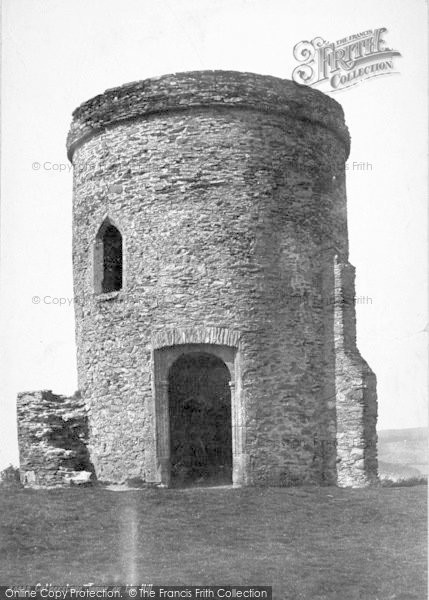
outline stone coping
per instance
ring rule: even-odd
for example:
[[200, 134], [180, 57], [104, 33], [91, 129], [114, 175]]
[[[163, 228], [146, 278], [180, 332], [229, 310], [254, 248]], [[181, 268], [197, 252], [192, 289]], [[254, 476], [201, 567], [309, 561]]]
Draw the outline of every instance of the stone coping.
[[288, 80], [266, 75], [232, 71], [212, 70], [214, 71], [194, 71], [165, 75], [130, 83], [110, 89], [81, 104], [73, 113], [73, 119], [67, 140], [68, 158], [72, 160], [75, 149], [89, 139], [118, 123], [162, 113], [214, 107], [233, 109], [240, 108], [280, 114], [290, 118], [315, 123], [332, 131], [344, 145], [348, 157], [350, 142], [349, 133], [344, 121], [344, 115], [341, 105], [320, 91]]

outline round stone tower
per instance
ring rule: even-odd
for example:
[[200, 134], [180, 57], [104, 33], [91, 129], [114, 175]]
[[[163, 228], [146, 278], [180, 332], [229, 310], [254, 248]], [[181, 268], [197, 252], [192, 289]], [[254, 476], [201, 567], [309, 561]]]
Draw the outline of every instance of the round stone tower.
[[111, 89], [76, 108], [68, 140], [68, 155], [74, 166], [73, 257], [79, 383], [89, 414], [90, 455], [98, 479], [117, 482], [135, 479], [166, 485], [213, 480], [231, 481], [235, 485], [294, 485], [307, 483], [365, 486], [377, 477], [375, 377], [358, 352], [355, 339], [354, 268], [349, 264], [344, 165], [349, 152], [349, 136], [340, 105], [314, 89], [274, 77], [235, 72], [205, 71], [167, 75]]

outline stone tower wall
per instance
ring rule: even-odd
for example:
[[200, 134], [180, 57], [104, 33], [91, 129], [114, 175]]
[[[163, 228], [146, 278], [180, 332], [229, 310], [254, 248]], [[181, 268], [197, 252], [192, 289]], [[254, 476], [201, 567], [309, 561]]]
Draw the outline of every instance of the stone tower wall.
[[[98, 479], [118, 482], [137, 477], [149, 482], [162, 482], [168, 447], [162, 416], [165, 410], [165, 378], [168, 349], [180, 350], [181, 345], [218, 349], [234, 374], [235, 484], [290, 484], [305, 483], [367, 484], [376, 472], [375, 441], [375, 397], [373, 376], [357, 352], [353, 327], [354, 305], [346, 306], [343, 298], [354, 288], [349, 273], [344, 165], [349, 151], [349, 139], [341, 107], [323, 94], [287, 81], [258, 75], [214, 71], [178, 74], [140, 82], [107, 91], [76, 109], [67, 147], [74, 167], [73, 252], [79, 385], [88, 410], [90, 455]], [[123, 235], [124, 279], [121, 291], [95, 295], [95, 237], [106, 216]]]

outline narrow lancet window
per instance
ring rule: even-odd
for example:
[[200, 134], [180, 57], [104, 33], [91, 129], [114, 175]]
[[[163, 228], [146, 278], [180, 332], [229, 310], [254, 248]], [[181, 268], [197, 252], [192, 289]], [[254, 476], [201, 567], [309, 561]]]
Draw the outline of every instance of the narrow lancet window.
[[96, 293], [106, 293], [122, 289], [123, 268], [122, 234], [107, 218], [100, 228], [96, 240], [94, 261], [95, 260], [94, 271], [95, 289]]

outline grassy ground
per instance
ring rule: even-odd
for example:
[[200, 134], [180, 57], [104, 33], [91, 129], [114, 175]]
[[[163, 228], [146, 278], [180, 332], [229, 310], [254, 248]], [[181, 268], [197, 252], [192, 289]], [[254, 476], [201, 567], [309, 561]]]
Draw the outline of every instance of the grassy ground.
[[401, 600], [426, 598], [426, 486], [356, 490], [330, 488], [212, 489], [113, 491], [101, 488], [41, 491], [21, 490], [0, 492], [0, 585], [29, 583], [76, 584], [136, 584], [141, 583], [187, 585], [230, 584], [273, 585], [275, 599], [347, 600], [364, 599]]

